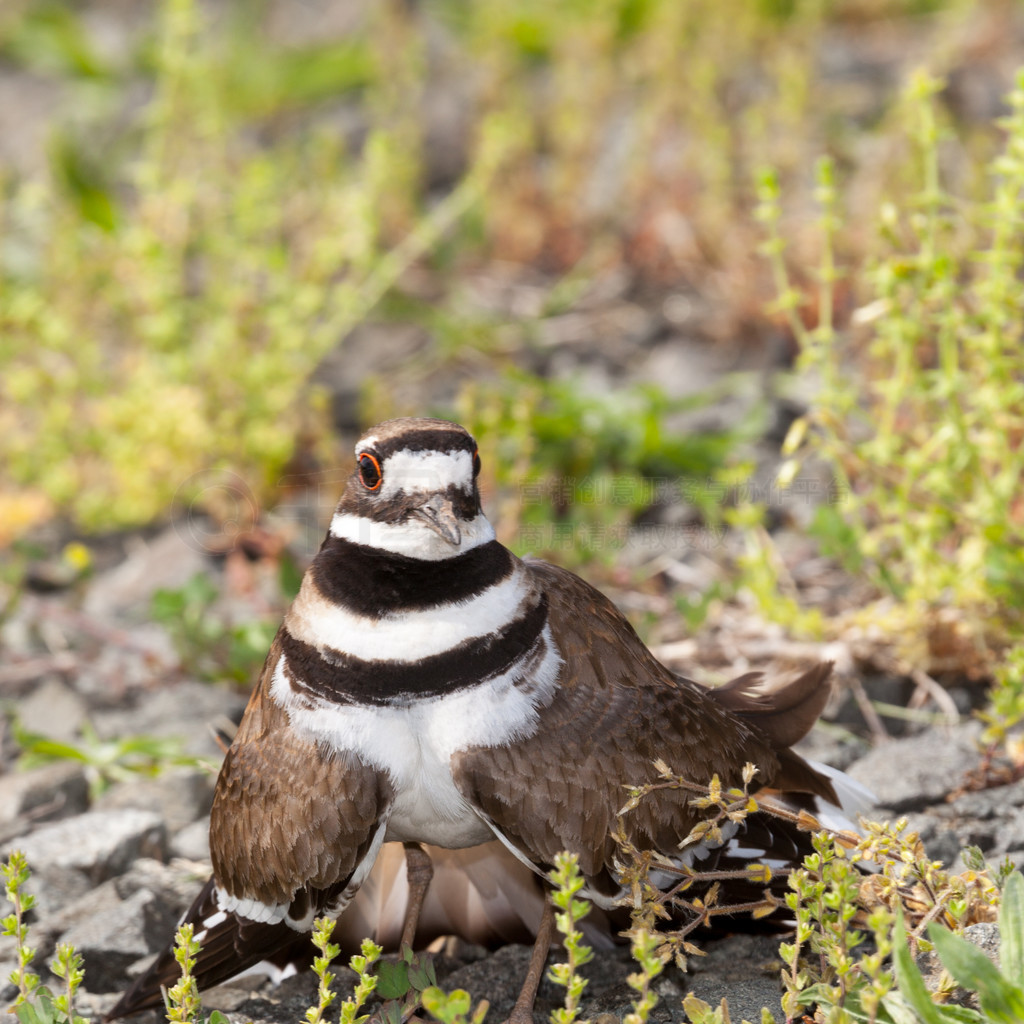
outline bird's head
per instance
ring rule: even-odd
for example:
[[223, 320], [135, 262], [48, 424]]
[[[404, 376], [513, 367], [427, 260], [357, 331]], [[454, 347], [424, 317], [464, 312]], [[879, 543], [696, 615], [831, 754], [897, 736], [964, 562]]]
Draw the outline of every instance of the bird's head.
[[414, 558], [437, 560], [453, 557], [494, 538], [493, 529], [482, 512], [477, 482], [481, 462], [474, 438], [460, 425], [439, 419], [409, 418], [386, 421], [368, 431], [355, 446], [355, 465], [333, 519], [330, 533], [342, 539]]

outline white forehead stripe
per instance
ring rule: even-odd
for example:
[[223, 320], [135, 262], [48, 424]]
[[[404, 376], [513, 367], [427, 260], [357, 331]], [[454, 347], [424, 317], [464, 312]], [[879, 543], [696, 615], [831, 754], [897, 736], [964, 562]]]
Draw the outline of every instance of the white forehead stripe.
[[473, 485], [472, 453], [464, 450], [449, 452], [400, 450], [386, 457], [381, 464], [383, 480], [379, 495], [384, 501], [401, 493], [431, 494], [445, 491], [451, 486], [470, 492]]
[[336, 513], [332, 519], [330, 530], [331, 535], [339, 539], [409, 557], [429, 561], [438, 561], [450, 558], [495, 539], [493, 527], [482, 513], [469, 522], [460, 522], [461, 542], [457, 548], [431, 530], [423, 521], [413, 517], [402, 523], [390, 524], [347, 513]]

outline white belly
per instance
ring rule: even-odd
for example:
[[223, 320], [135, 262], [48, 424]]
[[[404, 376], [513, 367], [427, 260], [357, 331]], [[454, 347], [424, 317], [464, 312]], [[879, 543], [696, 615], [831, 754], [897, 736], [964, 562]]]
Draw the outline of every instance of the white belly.
[[454, 785], [449, 765], [420, 748], [419, 764], [404, 764], [406, 784], [399, 788], [388, 819], [385, 840], [423, 842], [447, 848], [460, 848], [477, 845], [494, 838], [490, 827], [463, 798]]
[[395, 791], [385, 838], [389, 841], [419, 841], [450, 848], [463, 848], [490, 840], [495, 834], [458, 791], [451, 774], [452, 755], [469, 747], [501, 745], [532, 734], [537, 727], [540, 709], [551, 700], [562, 661], [545, 628], [546, 650], [532, 663], [528, 685], [515, 685], [520, 682], [517, 669], [471, 688], [398, 706], [343, 705], [327, 700], [310, 701], [295, 694], [284, 671], [284, 658], [277, 664], [271, 688], [272, 697], [288, 711], [291, 724], [298, 732], [335, 750], [348, 752], [387, 775]]

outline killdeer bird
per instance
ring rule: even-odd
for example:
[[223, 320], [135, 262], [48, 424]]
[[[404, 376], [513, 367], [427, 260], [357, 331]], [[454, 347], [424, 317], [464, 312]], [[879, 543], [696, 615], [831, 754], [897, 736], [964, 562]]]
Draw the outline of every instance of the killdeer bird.
[[[744, 763], [756, 763], [763, 791], [788, 795], [801, 806], [838, 805], [836, 773], [807, 762], [789, 748], [813, 726], [826, 699], [830, 665], [824, 664], [785, 684], [769, 684], [751, 674], [714, 690], [673, 674], [656, 660], [611, 601], [570, 571], [539, 561], [522, 560], [500, 544], [482, 510], [477, 484], [481, 461], [473, 437], [458, 424], [432, 419], [397, 419], [378, 425], [357, 442], [354, 466], [325, 540], [280, 628], [217, 781], [210, 831], [213, 876], [186, 915], [204, 946], [194, 971], [201, 988], [218, 983], [274, 955], [306, 947], [314, 918], [328, 913], [357, 928], [379, 924], [385, 882], [372, 872], [385, 843], [404, 843], [411, 852], [409, 884], [415, 905], [423, 897], [425, 866], [418, 844], [430, 844], [446, 874], [464, 866], [477, 917], [443, 908], [443, 896], [424, 902], [419, 933], [413, 905], [402, 936], [409, 943], [439, 929], [487, 937], [530, 929], [537, 934], [534, 965], [512, 1019], [527, 1023], [551, 936], [551, 914], [534, 882], [564, 849], [577, 854], [590, 899], [609, 909], [623, 896], [610, 832], [625, 798], [624, 786], [651, 781], [658, 757], [693, 781], [740, 785]], [[700, 817], [684, 790], [662, 789], [626, 818], [634, 846], [673, 855]], [[792, 858], [808, 845], [787, 822], [779, 822], [754, 841], [749, 834], [723, 838], [740, 856]], [[174, 983], [177, 967], [166, 952], [117, 1004], [111, 1018], [160, 1004], [159, 984]], [[514, 912], [487, 911], [488, 896], [500, 890]]]

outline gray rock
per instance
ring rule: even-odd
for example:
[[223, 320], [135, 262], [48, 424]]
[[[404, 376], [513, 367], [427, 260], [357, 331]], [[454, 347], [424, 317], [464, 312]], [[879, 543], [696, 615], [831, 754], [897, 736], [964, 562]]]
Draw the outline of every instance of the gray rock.
[[89, 807], [88, 783], [82, 765], [66, 760], [28, 771], [8, 774], [0, 778], [0, 824], [9, 824], [24, 816], [29, 816], [32, 821], [48, 821], [84, 813]]
[[92, 721], [101, 739], [138, 734], [182, 738], [184, 752], [199, 757], [207, 757], [219, 765], [223, 753], [211, 734], [208, 725], [223, 719], [237, 720], [245, 706], [247, 696], [225, 687], [184, 680], [149, 694], [135, 708], [124, 708], [94, 713]]
[[26, 731], [64, 742], [71, 742], [76, 740], [87, 713], [86, 703], [79, 694], [59, 679], [49, 678], [18, 704], [17, 716], [22, 728]]
[[893, 740], [878, 746], [850, 767], [849, 775], [875, 793], [879, 806], [900, 812], [920, 809], [943, 798], [961, 783], [966, 772], [977, 765], [980, 756], [974, 742], [980, 730], [975, 722], [949, 729], [930, 729], [916, 736]]
[[191, 824], [180, 830], [172, 836], [170, 843], [170, 850], [173, 856], [192, 861], [205, 861], [209, 859], [209, 822], [205, 818]]
[[[119, 899], [126, 900], [135, 892], [142, 889], [152, 892], [160, 901], [175, 922], [190, 905], [209, 875], [209, 866], [204, 870], [196, 870], [193, 865], [180, 861], [165, 864], [150, 858], [139, 858], [126, 873], [114, 879], [112, 883]], [[161, 949], [169, 937], [170, 932], [157, 939], [157, 946]]]
[[1000, 934], [998, 924], [991, 922], [981, 922], [968, 926], [964, 931], [964, 937], [982, 950], [994, 964], [999, 965], [999, 956]]
[[90, 991], [113, 991], [124, 987], [127, 977], [127, 969], [143, 955], [156, 949], [174, 929], [175, 918], [153, 892], [143, 889], [137, 891], [124, 901], [105, 902], [98, 908], [82, 915], [75, 923], [60, 935], [59, 941], [71, 943], [83, 957], [87, 968]]
[[[762, 1008], [767, 1007], [778, 1019], [781, 1013], [779, 972], [781, 964], [778, 952], [780, 935], [747, 935], [739, 934], [704, 944], [705, 957], [690, 957], [686, 990], [716, 1008], [723, 997], [727, 999], [731, 1020], [760, 1021]], [[686, 1020], [681, 1012], [675, 1019]]]
[[96, 810], [106, 810], [132, 808], [160, 814], [169, 832], [176, 832], [208, 814], [212, 804], [214, 781], [212, 774], [196, 769], [167, 771], [156, 778], [139, 778], [113, 786], [97, 799]]
[[[79, 870], [51, 866], [42, 868], [34, 867], [24, 890], [35, 897], [34, 912], [40, 921], [46, 921], [72, 903], [87, 894], [92, 886], [92, 882]], [[14, 847], [19, 847], [21, 843], [14, 843]]]
[[952, 812], [960, 815], [982, 820], [995, 819], [1004, 819], [1012, 815], [1015, 810], [1024, 806], [1024, 779], [1008, 785], [966, 793], [948, 805]]
[[166, 851], [166, 829], [160, 817], [152, 812], [127, 809], [106, 811], [92, 811], [74, 818], [48, 825], [4, 847], [4, 855], [13, 847], [22, 849], [32, 870], [58, 869], [78, 871], [95, 884], [122, 873], [140, 856], [164, 858]]
[[159, 589], [175, 589], [183, 586], [196, 575], [210, 568], [201, 542], [189, 532], [187, 516], [183, 523], [177, 523], [150, 540], [135, 536], [127, 559], [113, 569], [97, 574], [90, 583], [82, 606], [88, 614], [102, 618], [118, 618], [124, 616], [134, 620], [147, 618], [152, 596]]
[[969, 823], [973, 835], [977, 837], [973, 842], [981, 847], [990, 860], [1000, 859], [1010, 850], [1024, 848], [1024, 780], [1009, 786], [995, 788], [977, 793], [968, 793], [940, 811], [953, 815], [958, 822]]

